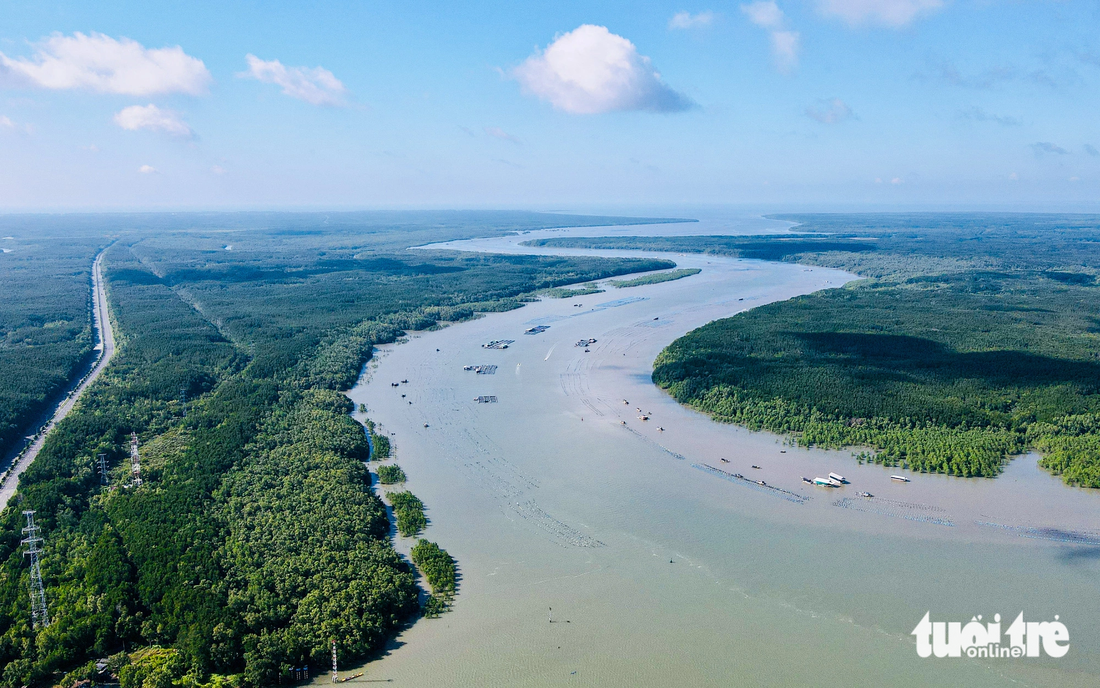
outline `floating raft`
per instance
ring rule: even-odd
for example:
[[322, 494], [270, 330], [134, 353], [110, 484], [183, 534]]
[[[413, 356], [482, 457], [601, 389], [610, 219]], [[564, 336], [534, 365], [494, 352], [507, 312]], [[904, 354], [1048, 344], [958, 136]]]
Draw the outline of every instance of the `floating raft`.
[[497, 396], [493, 395], [478, 395], [474, 400], [478, 403], [495, 403], [498, 401]]

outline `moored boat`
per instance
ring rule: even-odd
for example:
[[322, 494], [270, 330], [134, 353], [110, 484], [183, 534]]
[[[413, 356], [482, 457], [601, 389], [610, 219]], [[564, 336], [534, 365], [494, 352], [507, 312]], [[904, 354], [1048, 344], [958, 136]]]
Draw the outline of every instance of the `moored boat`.
[[904, 483], [910, 482], [910, 479], [904, 476], [898, 475], [890, 475], [891, 480], [898, 482], [906, 482]]

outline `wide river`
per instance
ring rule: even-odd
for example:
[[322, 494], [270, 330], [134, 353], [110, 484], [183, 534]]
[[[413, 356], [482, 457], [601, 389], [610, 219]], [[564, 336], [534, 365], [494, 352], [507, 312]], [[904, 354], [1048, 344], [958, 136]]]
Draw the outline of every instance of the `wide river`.
[[[413, 624], [356, 682], [386, 680], [410, 686], [1100, 686], [1100, 494], [1072, 489], [1037, 468], [1035, 455], [1016, 458], [995, 481], [912, 474], [910, 484], [889, 479], [901, 470], [858, 464], [851, 453], [792, 448], [776, 436], [718, 424], [677, 404], [650, 382], [653, 361], [664, 346], [693, 328], [756, 306], [840, 285], [855, 277], [842, 272], [796, 265], [692, 255], [650, 253], [703, 271], [687, 279], [566, 299], [550, 299], [381, 347], [350, 396], [390, 435], [410, 489], [427, 504], [430, 523], [425, 535], [457, 557], [462, 577], [451, 612]], [[1066, 657], [1013, 659], [919, 658], [911, 631], [929, 610], [933, 620], [966, 622], [1000, 613], [1006, 627], [1022, 610], [1029, 621], [1061, 620], [1070, 630], [1070, 650]], [[517, 244], [540, 236], [745, 233], [787, 229], [787, 224], [743, 217], [734, 222], [556, 230], [431, 247], [504, 253], [643, 255], [639, 253], [529, 249]], [[842, 473], [851, 484], [838, 489], [814, 488], [800, 479]], [[489, 340], [515, 340], [505, 349], [482, 348]], [[497, 365], [494, 375], [463, 370], [478, 365]], [[542, 334], [524, 335], [534, 325], [550, 326]], [[496, 403], [476, 403], [478, 395], [495, 395]], [[731, 477], [739, 473], [767, 487]]]

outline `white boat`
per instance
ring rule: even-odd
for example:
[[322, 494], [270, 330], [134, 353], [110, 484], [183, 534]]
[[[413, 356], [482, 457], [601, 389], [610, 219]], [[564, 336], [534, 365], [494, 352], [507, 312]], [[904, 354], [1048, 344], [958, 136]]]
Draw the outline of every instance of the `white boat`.
[[834, 487], [833, 483], [836, 482], [829, 478], [815, 477], [812, 481], [814, 485], [830, 487]]
[[898, 475], [890, 475], [891, 480], [899, 482], [910, 482], [910, 479], [904, 476]]
[[846, 479], [841, 475], [834, 472], [831, 472], [827, 475], [831, 478], [842, 483], [847, 483]]

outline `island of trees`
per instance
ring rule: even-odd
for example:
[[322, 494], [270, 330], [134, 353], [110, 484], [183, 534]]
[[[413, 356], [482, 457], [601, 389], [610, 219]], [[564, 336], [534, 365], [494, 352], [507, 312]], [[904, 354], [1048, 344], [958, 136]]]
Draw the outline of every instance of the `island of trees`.
[[778, 215], [799, 224], [789, 235], [571, 238], [540, 240], [541, 245], [696, 252], [842, 268], [868, 278], [845, 286], [761, 307], [706, 325], [675, 341], [656, 358], [653, 380], [680, 401], [724, 421], [783, 434], [802, 446], [868, 448], [860, 456], [881, 464], [969, 477], [998, 475], [1008, 457], [1031, 449], [1042, 453], [1041, 464], [1071, 484], [1100, 488], [1100, 250], [1100, 216], [956, 214]]

